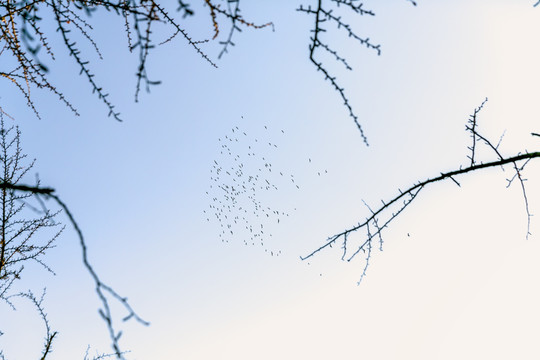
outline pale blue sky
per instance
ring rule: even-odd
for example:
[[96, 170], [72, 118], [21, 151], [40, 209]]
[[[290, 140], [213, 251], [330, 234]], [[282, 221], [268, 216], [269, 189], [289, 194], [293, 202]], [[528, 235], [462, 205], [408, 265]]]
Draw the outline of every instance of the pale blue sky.
[[[94, 33], [106, 60], [91, 59], [97, 76], [123, 115], [122, 124], [106, 117], [107, 110], [89, 94], [89, 87], [71, 62], [62, 57], [50, 75], [82, 113], [76, 118], [50, 95], [35, 92], [43, 120], [37, 120], [8, 85], [2, 82], [2, 104], [21, 127], [24, 151], [37, 159], [36, 168], [44, 185], [52, 185], [74, 213], [89, 243], [91, 260], [104, 279], [130, 300], [141, 316], [153, 324], [147, 328], [127, 323], [121, 343], [133, 359], [480, 359], [537, 358], [540, 316], [537, 284], [540, 223], [533, 217], [530, 240], [525, 240], [526, 216], [518, 185], [505, 189], [507, 174], [494, 169], [461, 180], [462, 188], [443, 182], [425, 190], [386, 232], [384, 252], [374, 254], [366, 279], [357, 287], [363, 262], [341, 263], [339, 248], [327, 252], [307, 263], [298, 260], [328, 237], [363, 219], [368, 213], [360, 200], [376, 205], [412, 183], [465, 164], [470, 137], [463, 131], [469, 114], [488, 96], [489, 100], [479, 119], [482, 132], [494, 140], [507, 131], [501, 147], [505, 155], [540, 148], [539, 139], [529, 135], [540, 131], [538, 123], [540, 9], [532, 8], [533, 1], [420, 1], [416, 8], [406, 1], [365, 2], [378, 15], [354, 20], [359, 32], [383, 46], [380, 57], [337, 33], [329, 34], [331, 43], [345, 52], [355, 72], [344, 72], [338, 63], [330, 63], [347, 90], [372, 146], [366, 147], [338, 97], [307, 59], [312, 18], [294, 11], [298, 4], [284, 1], [244, 4], [243, 16], [259, 23], [274, 21], [275, 30], [244, 31], [235, 35], [236, 46], [212, 69], [180, 39], [156, 49], [150, 59], [151, 75], [164, 83], [141, 96], [140, 103], [133, 103], [136, 59], [128, 57], [124, 36], [113, 36], [108, 20], [99, 19]], [[273, 173], [267, 178], [278, 185], [279, 191], [258, 193], [258, 201], [291, 214], [278, 222], [265, 222], [265, 246], [245, 246], [238, 236], [223, 244], [217, 223], [205, 221], [213, 160], [230, 167], [235, 161], [220, 154], [220, 140], [236, 126], [247, 134], [236, 149], [248, 166], [264, 166], [263, 155], [272, 161]], [[31, 280], [38, 288], [44, 280], [49, 291], [46, 300], [52, 326], [60, 332], [55, 346], [54, 359], [82, 358], [87, 345], [104, 352], [110, 350], [106, 329], [97, 313], [98, 302], [90, 278], [83, 268], [75, 235], [69, 227], [48, 258], [58, 276], [43, 275]], [[526, 170], [531, 213], [540, 213], [539, 164], [532, 162]], [[199, 39], [211, 33], [202, 13], [186, 25]], [[279, 146], [246, 160], [246, 149], [255, 139]], [[281, 180], [278, 171], [296, 176], [300, 190]], [[35, 343], [25, 344], [27, 357], [38, 351], [42, 336], [38, 332]], [[214, 59], [221, 48], [217, 44], [205, 49]], [[264, 248], [281, 251], [280, 257], [270, 257]], [[4, 349], [22, 345], [1, 339]], [[8, 315], [19, 320], [27, 315], [22, 311]]]

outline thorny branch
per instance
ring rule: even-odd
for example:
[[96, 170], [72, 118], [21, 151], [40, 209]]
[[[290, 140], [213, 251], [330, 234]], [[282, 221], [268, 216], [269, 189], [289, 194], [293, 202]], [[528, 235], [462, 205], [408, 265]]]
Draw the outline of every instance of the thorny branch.
[[68, 207], [58, 196], [54, 194], [54, 189], [43, 187], [38, 187], [23, 185], [15, 185], [5, 182], [0, 184], [0, 189], [7, 189], [19, 191], [44, 197], [45, 199], [49, 198], [55, 201], [64, 211], [76, 232], [78, 236], [82, 252], [83, 263], [94, 281], [96, 287], [95, 289], [102, 304], [102, 308], [98, 311], [106, 323], [112, 343], [113, 350], [119, 359], [124, 359], [123, 352], [120, 347], [119, 342], [122, 332], [116, 330], [113, 320], [113, 315], [111, 309], [109, 296], [120, 303], [126, 309], [128, 313], [122, 320], [127, 321], [133, 318], [138, 322], [144, 325], [149, 325], [149, 323], [141, 318], [130, 305], [127, 298], [120, 295], [111, 287], [103, 281], [94, 269], [89, 260], [87, 244], [82, 231]]
[[[43, 296], [38, 300], [31, 291], [18, 293], [10, 295], [15, 282], [21, 279], [23, 271], [27, 262], [32, 261], [36, 262], [48, 271], [53, 272], [51, 268], [42, 259], [47, 251], [53, 247], [55, 241], [64, 229], [55, 219], [60, 211], [51, 212], [42, 200], [51, 199], [58, 204], [67, 216], [77, 233], [82, 251], [83, 264], [94, 280], [96, 292], [103, 305], [99, 312], [106, 323], [112, 342], [114, 353], [119, 359], [123, 359], [123, 353], [120, 348], [119, 343], [121, 332], [116, 331], [111, 308], [111, 300], [119, 302], [127, 311], [126, 321], [132, 318], [144, 325], [149, 324], [138, 316], [126, 298], [121, 296], [111, 287], [102, 280], [92, 266], [88, 256], [87, 245], [82, 232], [73, 215], [65, 203], [55, 194], [55, 190], [49, 187], [41, 187], [38, 178], [35, 186], [20, 184], [24, 177], [33, 167], [34, 161], [25, 167], [23, 160], [27, 157], [22, 152], [20, 144], [20, 130], [14, 127], [5, 130], [2, 112], [0, 115], [0, 300], [15, 309], [13, 299], [18, 298], [29, 299], [35, 306], [46, 327], [46, 342], [43, 349], [43, 359], [50, 353], [53, 339], [56, 333], [51, 331], [42, 303]], [[45, 241], [33, 238], [36, 233], [47, 228], [52, 229], [53, 233]], [[28, 216], [24, 211], [26, 207], [41, 215], [36, 217]], [[28, 203], [34, 196], [41, 206], [41, 210]], [[0, 359], [6, 358], [0, 349]], [[61, 230], [55, 230], [59, 225]]]
[[[20, 142], [20, 132], [18, 128], [12, 127], [7, 130], [4, 126], [3, 111], [0, 111], [0, 301], [15, 310], [15, 298], [29, 300], [33, 305], [44, 324], [46, 332], [41, 359], [45, 359], [50, 352], [53, 340], [56, 335], [51, 329], [42, 304], [45, 290], [39, 300], [30, 290], [11, 294], [15, 285], [22, 277], [27, 263], [35, 262], [49, 272], [53, 273], [52, 269], [44, 262], [43, 257], [48, 250], [54, 247], [55, 242], [64, 229], [55, 219], [58, 214], [47, 209], [37, 210], [28, 203], [33, 195], [29, 190], [35, 188], [19, 184], [21, 180], [33, 168], [34, 160], [25, 166], [24, 162], [26, 155], [22, 153]], [[31, 215], [24, 211], [28, 208], [33, 209], [39, 216]], [[0, 359], [5, 360], [7, 356], [0, 349]], [[45, 238], [36, 236], [39, 232], [45, 232]], [[49, 189], [43, 188], [39, 192], [45, 194]], [[35, 187], [39, 187], [38, 179]]]
[[206, 4], [210, 8], [213, 24], [215, 31], [213, 39], [217, 38], [219, 34], [219, 27], [216, 20], [217, 16], [216, 14], [220, 14], [230, 21], [230, 28], [227, 40], [219, 42], [223, 47], [218, 56], [219, 60], [228, 50], [229, 46], [236, 46], [232, 40], [233, 35], [236, 31], [241, 32], [242, 30], [239, 24], [249, 28], [260, 29], [271, 26], [274, 32], [274, 25], [271, 21], [264, 24], [258, 25], [252, 22], [245, 20], [241, 15], [240, 0], [227, 0], [227, 10], [222, 9], [219, 5], [215, 5], [209, 0], [205, 0]]
[[[348, 37], [353, 39], [370, 50], [374, 50], [379, 56], [381, 53], [381, 45], [372, 43], [369, 37], [361, 37], [354, 31], [350, 24], [343, 20], [343, 16], [337, 15], [338, 9], [342, 6], [351, 13], [360, 16], [376, 16], [373, 11], [364, 9], [364, 4], [355, 0], [317, 0], [317, 5], [313, 7], [309, 5], [306, 7], [301, 4], [297, 11], [305, 13], [314, 17], [314, 26], [312, 30], [311, 42], [309, 46], [309, 58], [318, 71], [322, 72], [324, 80], [328, 81], [341, 98], [349, 114], [360, 133], [364, 143], [369, 146], [368, 141], [358, 117], [352, 106], [349, 98], [344, 89], [322, 60], [318, 60], [317, 53], [318, 49], [324, 50], [345, 66], [347, 70], [352, 70], [352, 68], [344, 57], [340, 55], [338, 51], [331, 48], [330, 45], [322, 40], [323, 35], [328, 29], [326, 23], [344, 31]], [[416, 6], [415, 2], [409, 0], [412, 4]]]
[[[79, 68], [80, 75], [84, 75], [92, 90], [109, 111], [109, 115], [120, 121], [120, 115], [106, 92], [96, 79], [85, 54], [78, 43], [78, 39], [88, 42], [97, 54], [102, 59], [98, 45], [93, 39], [91, 33], [93, 29], [89, 22], [82, 18], [84, 14], [89, 16], [100, 9], [118, 15], [124, 23], [124, 28], [130, 52], [138, 49], [139, 61], [136, 74], [135, 98], [137, 102], [142, 85], [149, 91], [151, 85], [160, 85], [160, 81], [150, 79], [147, 72], [148, 57], [152, 49], [156, 47], [152, 30], [157, 22], [163, 24], [173, 33], [158, 45], [167, 43], [179, 36], [211, 66], [218, 67], [200, 46], [210, 40], [195, 41], [158, 0], [24, 0], [18, 1], [0, 0], [0, 56], [3, 65], [0, 71], [0, 77], [9, 81], [25, 98], [28, 106], [40, 117], [32, 95], [33, 88], [48, 90], [77, 115], [77, 110], [47, 77], [48, 68], [38, 55], [42, 48], [52, 61], [56, 59], [46, 31], [42, 29], [43, 18], [50, 19], [54, 24], [64, 46]], [[241, 31], [241, 26], [259, 29], [273, 24], [256, 25], [240, 16], [239, 0], [227, 1], [228, 10], [224, 10], [212, 0], [200, 0], [209, 7], [216, 38], [219, 32], [218, 15], [231, 23], [231, 31], [227, 40], [221, 43], [224, 47], [219, 56], [226, 52], [229, 45], [233, 46], [232, 35], [234, 31]], [[178, 0], [177, 11], [185, 18], [195, 13], [184, 1]]]
[[[58, 332], [52, 330], [50, 326], [48, 318], [42, 304], [46, 291], [44, 289], [40, 298], [37, 298], [32, 291], [23, 292], [12, 295], [5, 299], [9, 304], [13, 307], [11, 300], [15, 298], [22, 298], [30, 301], [35, 308], [39, 315], [45, 327], [45, 340], [43, 346], [42, 354], [40, 358], [41, 360], [45, 360], [52, 351], [52, 343]], [[5, 357], [2, 351], [0, 349], [0, 359], [5, 360]]]
[[[359, 282], [360, 283], [366, 273], [372, 253], [372, 242], [377, 238], [382, 250], [382, 233], [396, 217], [404, 211], [425, 187], [431, 184], [446, 180], [450, 180], [461, 186], [456, 177], [484, 169], [495, 167], [502, 167], [507, 164], [512, 165], [514, 174], [508, 181], [507, 188], [511, 185], [515, 179], [519, 180], [522, 191], [527, 219], [526, 239], [530, 235], [531, 215], [523, 175], [523, 170], [531, 159], [540, 158], [540, 151], [532, 152], [524, 151], [508, 157], [503, 156], [498, 149], [498, 145], [494, 146], [490, 141], [478, 132], [477, 116], [487, 101], [487, 98], [472, 114], [466, 127], [472, 138], [472, 145], [468, 149], [472, 152], [468, 157], [471, 161], [469, 165], [465, 167], [461, 166], [455, 170], [441, 173], [437, 176], [432, 177], [414, 184], [404, 191], [399, 190], [399, 194], [386, 202], [382, 201], [382, 205], [375, 210], [365, 204], [371, 214], [356, 225], [331, 236], [319, 247], [300, 259], [304, 260], [309, 259], [325, 249], [330, 248], [339, 243], [343, 249], [341, 260], [352, 261], [360, 252], [366, 255], [364, 267]], [[495, 153], [497, 159], [485, 162], [478, 162], [475, 158], [475, 152], [479, 142], [483, 143]], [[350, 235], [360, 230], [364, 230], [366, 234], [354, 249], [350, 251]], [[532, 133], [533, 136], [540, 136], [536, 133]], [[391, 208], [398, 209], [391, 212]]]
[[99, 310], [100, 315], [106, 323], [112, 343], [113, 350], [119, 359], [124, 359], [123, 352], [120, 348], [119, 341], [123, 331], [116, 331], [113, 321], [112, 313], [110, 307], [110, 303], [107, 294], [120, 303], [127, 311], [128, 315], [123, 318], [123, 321], [127, 321], [133, 318], [143, 325], [148, 326], [150, 323], [142, 319], [134, 310], [129, 303], [127, 298], [120, 295], [112, 288], [101, 280], [89, 261], [87, 246], [82, 232], [70, 210], [67, 206], [57, 195], [51, 193], [44, 196], [54, 199], [60, 207], [64, 210], [76, 232], [78, 236], [82, 252], [83, 263], [93, 279], [96, 287], [96, 292], [101, 301], [103, 308]]

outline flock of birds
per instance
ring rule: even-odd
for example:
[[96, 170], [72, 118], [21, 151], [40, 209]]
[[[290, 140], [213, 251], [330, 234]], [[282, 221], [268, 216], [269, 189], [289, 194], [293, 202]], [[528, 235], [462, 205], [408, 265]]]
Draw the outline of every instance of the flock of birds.
[[[278, 209], [273, 205], [279, 202], [281, 190], [300, 189], [300, 185], [294, 175], [274, 166], [273, 161], [279, 155], [278, 146], [275, 142], [260, 139], [269, 139], [272, 132], [264, 125], [264, 131], [258, 132], [259, 139], [251, 136], [236, 125], [226, 134], [218, 140], [219, 147], [217, 158], [213, 160], [210, 172], [210, 183], [207, 193], [209, 200], [209, 206], [204, 212], [207, 221], [216, 223], [219, 228], [219, 238], [224, 242], [228, 242], [232, 239], [241, 239], [245, 245], [255, 245], [262, 246], [272, 257], [281, 255], [281, 250], [272, 250], [267, 247], [266, 240], [272, 237], [272, 228], [290, 216], [290, 210]], [[285, 130], [280, 130], [276, 135], [285, 136]]]

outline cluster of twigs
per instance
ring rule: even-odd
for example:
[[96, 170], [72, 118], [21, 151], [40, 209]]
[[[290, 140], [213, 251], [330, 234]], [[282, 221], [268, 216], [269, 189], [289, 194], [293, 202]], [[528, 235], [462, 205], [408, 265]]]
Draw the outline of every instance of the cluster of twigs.
[[[46, 293], [45, 288], [39, 298], [30, 290], [24, 292], [20, 292], [0, 299], [6, 301], [12, 308], [14, 310], [16, 309], [13, 303], [15, 298], [24, 299], [30, 302], [34, 307], [42, 321], [45, 328], [45, 340], [42, 349], [42, 354], [40, 359], [46, 359], [48, 355], [52, 352], [52, 346], [54, 338], [57, 336], [58, 332], [52, 330], [47, 315], [44, 308], [42, 304]], [[6, 360], [6, 356], [0, 348], [0, 360]], [[1, 331], [0, 335], [4, 335]]]
[[[76, 109], [63, 93], [47, 78], [48, 68], [40, 56], [44, 53], [54, 62], [57, 48], [53, 49], [42, 20], [52, 21], [63, 45], [79, 67], [79, 73], [85, 77], [92, 91], [107, 108], [110, 116], [120, 121], [120, 113], [116, 111], [113, 102], [109, 99], [109, 95], [97, 81], [87, 58], [77, 43], [83, 41], [88, 42], [100, 58], [102, 57], [98, 45], [94, 40], [91, 33], [93, 29], [87, 17], [100, 10], [116, 14], [123, 22], [130, 52], [137, 51], [139, 58], [136, 75], [135, 100], [137, 101], [141, 87], [145, 87], [148, 92], [151, 85], [156, 85], [161, 82], [148, 78], [147, 63], [150, 51], [158, 44], [167, 43], [179, 36], [206, 61], [212, 66], [218, 67], [200, 46], [210, 40], [195, 41], [189, 34], [159, 1], [150, 0], [0, 0], [0, 57], [2, 64], [0, 68], [0, 77], [6, 79], [24, 96], [28, 105], [39, 118], [39, 113], [34, 102], [33, 89], [45, 89], [55, 94], [69, 109], [78, 114]], [[218, 15], [230, 23], [231, 28], [227, 40], [222, 42], [223, 48], [219, 56], [226, 52], [229, 46], [233, 46], [232, 37], [234, 31], [241, 31], [240, 26], [259, 28], [273, 25], [269, 23], [260, 26], [245, 20], [240, 14], [239, 0], [226, 1], [226, 9], [210, 0], [202, 0], [209, 7], [214, 29], [214, 40], [219, 32]], [[154, 41], [153, 31], [156, 23], [163, 23], [173, 32], [167, 39], [158, 43]], [[195, 13], [188, 4], [179, 0], [177, 10], [185, 17], [191, 16]]]
[[213, 39], [216, 39], [219, 35], [219, 26], [217, 20], [217, 16], [218, 14], [222, 16], [230, 22], [230, 28], [226, 40], [218, 42], [223, 46], [217, 58], [221, 58], [224, 54], [228, 52], [228, 48], [236, 45], [232, 40], [234, 32], [242, 32], [240, 25], [247, 27], [247, 28], [260, 29], [271, 26], [274, 31], [274, 26], [272, 22], [268, 22], [260, 25], [254, 23], [246, 20], [241, 15], [240, 0], [227, 0], [226, 9], [223, 9], [218, 5], [213, 4], [210, 0], [205, 0], [206, 5], [209, 7], [212, 19], [214, 30], [214, 34]]
[[[318, 60], [317, 55], [318, 50], [328, 53], [333, 58], [344, 66], [348, 70], [353, 70], [346, 58], [343, 56], [328, 43], [323, 40], [323, 34], [328, 31], [328, 26], [331, 26], [341, 31], [361, 45], [369, 49], [375, 51], [379, 56], [381, 53], [381, 46], [372, 42], [370, 38], [360, 36], [355, 32], [350, 24], [343, 20], [343, 16], [339, 15], [339, 8], [343, 9], [347, 12], [359, 16], [376, 16], [372, 10], [365, 10], [363, 2], [356, 0], [317, 0], [316, 6], [307, 5], [309, 6], [300, 5], [297, 10], [314, 17], [314, 25], [310, 39], [309, 52], [309, 58], [318, 71], [322, 72], [324, 79], [328, 81], [341, 98], [348, 112], [349, 117], [353, 120], [360, 133], [364, 143], [369, 146], [367, 138], [361, 125], [357, 114], [352, 107], [351, 102], [343, 87], [339, 83], [337, 79], [322, 60]], [[414, 1], [409, 0], [412, 4], [416, 6]]]
[[[27, 165], [23, 164], [26, 157], [21, 151], [19, 130], [14, 128], [4, 129], [3, 113], [0, 113], [0, 301], [15, 310], [16, 299], [28, 300], [35, 308], [43, 322], [46, 332], [42, 355], [44, 359], [50, 351], [53, 340], [57, 333], [51, 330], [48, 319], [42, 304], [45, 291], [39, 299], [31, 290], [23, 291], [16, 290], [16, 284], [23, 278], [25, 267], [30, 262], [37, 263], [47, 271], [53, 273], [52, 269], [45, 263], [44, 258], [47, 251], [53, 247], [63, 228], [55, 219], [59, 212], [52, 212], [44, 207], [38, 209], [29, 204], [33, 196], [32, 189], [39, 188], [39, 180], [35, 188], [19, 184], [22, 179], [33, 168], [34, 160]], [[45, 240], [39, 239], [36, 235], [43, 232], [50, 228], [52, 232]], [[30, 216], [29, 210], [35, 210], [39, 215]], [[0, 359], [4, 360], [6, 356], [0, 348]]]
[[[38, 217], [31, 217], [22, 216], [29, 206], [29, 200], [33, 196], [31, 187], [18, 184], [25, 175], [32, 169], [34, 162], [26, 166], [22, 164], [26, 156], [22, 154], [19, 139], [20, 133], [17, 129], [11, 128], [5, 131], [2, 117], [0, 113], [1, 126], [0, 131], [0, 267], [0, 299], [6, 301], [12, 305], [9, 300], [9, 292], [16, 281], [21, 279], [25, 264], [29, 262], [36, 262], [48, 271], [53, 272], [42, 260], [45, 253], [51, 248], [63, 229], [57, 230], [47, 241], [41, 242], [34, 238], [35, 234], [47, 228], [56, 228], [60, 225], [54, 220], [59, 212], [52, 212], [47, 209], [40, 211]], [[10, 135], [15, 130], [15, 135]], [[39, 181], [36, 187], [39, 188]]]
[[[504, 171], [504, 165], [512, 166], [513, 176], [508, 179], [507, 187], [517, 180], [521, 186], [527, 218], [527, 225], [526, 238], [530, 235], [531, 216], [525, 184], [526, 179], [522, 176], [524, 169], [531, 159], [540, 158], [540, 152], [520, 152], [512, 156], [503, 156], [499, 150], [500, 142], [496, 145], [478, 132], [477, 116], [486, 103], [487, 99], [470, 115], [466, 128], [472, 139], [472, 144], [468, 148], [471, 152], [468, 158], [470, 162], [465, 166], [461, 166], [455, 170], [442, 172], [438, 175], [416, 183], [403, 191], [399, 189], [399, 194], [387, 201], [382, 201], [382, 205], [374, 209], [364, 202], [369, 212], [369, 216], [357, 224], [341, 232], [331, 236], [319, 247], [300, 259], [304, 260], [309, 259], [324, 250], [340, 243], [342, 250], [341, 260], [351, 261], [360, 254], [365, 254], [365, 262], [359, 282], [360, 283], [366, 274], [371, 259], [373, 248], [378, 245], [379, 250], [382, 250], [383, 240], [382, 233], [396, 217], [406, 209], [424, 188], [431, 184], [447, 180], [453, 181], [456, 185], [461, 186], [456, 177], [492, 167], [501, 167]], [[477, 157], [478, 144], [483, 144], [494, 153], [494, 159], [484, 162], [478, 162]], [[359, 231], [365, 231], [365, 235], [360, 237], [360, 244], [351, 245], [350, 236]], [[540, 136], [536, 133], [532, 133], [533, 136]]]
[[[47, 251], [51, 249], [64, 228], [56, 219], [60, 211], [64, 212], [76, 231], [82, 251], [83, 263], [94, 281], [96, 290], [102, 305], [99, 312], [106, 323], [110, 335], [115, 356], [122, 359], [124, 354], [119, 345], [121, 331], [117, 331], [111, 310], [111, 300], [117, 301], [126, 309], [127, 313], [123, 320], [134, 319], [145, 326], [149, 324], [138, 316], [129, 303], [127, 298], [123, 297], [101, 279], [89, 261], [87, 245], [82, 232], [67, 206], [55, 193], [54, 189], [40, 186], [39, 179], [34, 186], [25, 185], [20, 183], [34, 165], [34, 160], [28, 165], [23, 164], [26, 157], [22, 152], [20, 142], [20, 131], [13, 127], [5, 130], [2, 111], [0, 114], [0, 279], [0, 300], [15, 310], [15, 299], [25, 299], [30, 301], [36, 309], [45, 326], [46, 332], [42, 360], [50, 353], [53, 340], [57, 333], [51, 330], [42, 302], [45, 292], [39, 299], [31, 290], [23, 291], [13, 291], [14, 285], [23, 278], [23, 271], [28, 262], [36, 262], [49, 272], [54, 272], [44, 260]], [[48, 199], [53, 200], [62, 210], [51, 212], [44, 201]], [[43, 241], [38, 235], [48, 228], [53, 229], [53, 233]], [[4, 360], [6, 356], [0, 348], [0, 359]], [[31, 217], [30, 212], [37, 213], [37, 217]], [[32, 200], [37, 201], [37, 206], [31, 205]]]

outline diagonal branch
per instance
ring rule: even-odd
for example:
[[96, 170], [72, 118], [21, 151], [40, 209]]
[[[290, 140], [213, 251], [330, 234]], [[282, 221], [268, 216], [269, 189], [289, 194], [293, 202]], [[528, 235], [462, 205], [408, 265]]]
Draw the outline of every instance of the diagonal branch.
[[[507, 179], [508, 183], [507, 188], [516, 178], [520, 182], [527, 218], [527, 227], [526, 238], [530, 236], [531, 215], [529, 207], [529, 203], [525, 187], [525, 180], [522, 175], [525, 167], [532, 159], [540, 158], [540, 151], [519, 153], [513, 156], [505, 157], [500, 152], [488, 139], [478, 133], [476, 125], [476, 116], [486, 102], [484, 101], [471, 117], [467, 130], [471, 132], [473, 137], [496, 153], [497, 159], [486, 162], [477, 162], [474, 157], [474, 151], [478, 143], [474, 141], [473, 146], [468, 148], [472, 151], [470, 166], [465, 167], [461, 166], [457, 169], [451, 171], [443, 172], [436, 176], [431, 177], [412, 185], [404, 191], [399, 190], [399, 194], [386, 202], [382, 201], [382, 205], [374, 210], [364, 202], [371, 214], [356, 225], [331, 236], [320, 246], [300, 259], [304, 260], [309, 259], [325, 249], [330, 248], [339, 242], [341, 243], [342, 253], [341, 259], [351, 261], [360, 253], [366, 253], [365, 265], [360, 280], [364, 278], [372, 253], [372, 242], [374, 238], [379, 238], [379, 250], [382, 250], [382, 231], [400, 214], [405, 210], [418, 195], [421, 190], [432, 184], [447, 180], [451, 180], [460, 187], [460, 183], [455, 178], [484, 169], [512, 164], [514, 175], [511, 179]], [[361, 230], [366, 232], [364, 239], [352, 254], [347, 255], [351, 248], [350, 235]], [[387, 215], [392, 208], [396, 209], [396, 205], [398, 210]], [[540, 136], [536, 133], [531, 134], [535, 136]]]

